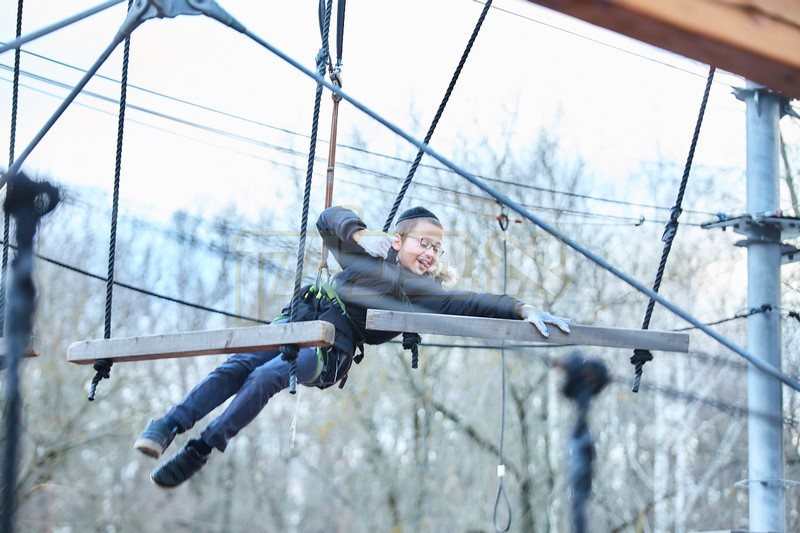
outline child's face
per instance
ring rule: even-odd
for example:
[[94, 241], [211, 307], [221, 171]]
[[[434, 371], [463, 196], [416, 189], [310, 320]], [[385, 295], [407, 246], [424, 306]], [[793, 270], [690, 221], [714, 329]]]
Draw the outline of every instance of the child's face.
[[438, 261], [442, 248], [443, 230], [437, 226], [425, 220], [420, 220], [411, 231], [405, 234], [396, 234], [391, 247], [397, 252], [398, 264], [417, 275], [422, 275], [433, 268]]

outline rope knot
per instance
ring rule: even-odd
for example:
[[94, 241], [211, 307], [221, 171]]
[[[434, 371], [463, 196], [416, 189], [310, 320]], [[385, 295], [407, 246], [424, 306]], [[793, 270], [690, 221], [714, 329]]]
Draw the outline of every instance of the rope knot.
[[94, 401], [97, 387], [102, 379], [110, 379], [111, 370], [113, 363], [110, 359], [102, 359], [97, 361], [93, 364], [93, 368], [96, 372], [90, 384], [90, 391], [87, 399], [90, 401]]
[[403, 348], [407, 350], [411, 350], [412, 356], [412, 369], [418, 369], [419, 353], [418, 345], [422, 342], [421, 336], [417, 333], [412, 333], [404, 332], [402, 344]]
[[634, 381], [631, 389], [633, 393], [638, 393], [642, 374], [642, 370], [645, 363], [653, 360], [653, 355], [649, 350], [641, 349], [635, 349], [633, 355], [630, 359], [630, 361], [635, 367]]
[[288, 362], [290, 367], [289, 382], [289, 390], [290, 394], [296, 394], [297, 388], [297, 360], [299, 353], [297, 345], [290, 344], [292, 345], [283, 345], [279, 348], [282, 355], [282, 359]]
[[635, 349], [633, 355], [630, 359], [630, 362], [635, 365], [642, 365], [645, 363], [653, 360], [653, 355], [649, 350], [641, 349]]

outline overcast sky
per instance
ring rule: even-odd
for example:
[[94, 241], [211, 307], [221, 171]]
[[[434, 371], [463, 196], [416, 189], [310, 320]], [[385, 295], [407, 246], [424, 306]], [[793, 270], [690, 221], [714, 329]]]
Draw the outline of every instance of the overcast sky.
[[[677, 163], [676, 184], [686, 155], [708, 67], [519, 0], [499, 0], [489, 14], [432, 144], [446, 156], [453, 152], [455, 140], [475, 141], [496, 138], [513, 123], [514, 143], [523, 151], [543, 125], [556, 129], [566, 153], [584, 157], [598, 191], [613, 195], [613, 187], [646, 163], [664, 159]], [[313, 82], [247, 38], [206, 17], [187, 17], [148, 21], [133, 33], [129, 83], [266, 124], [306, 134], [310, 131]], [[421, 139], [483, 6], [475, 0], [409, 0], [402, 2], [351, 0], [348, 4], [344, 56], [344, 89]], [[264, 209], [293, 186], [289, 171], [282, 165], [305, 166], [302, 158], [130, 109], [123, 161], [123, 207], [159, 218], [178, 208], [209, 215], [230, 202], [250, 216]], [[117, 105], [83, 95], [73, 105], [26, 162], [25, 169], [49, 173], [62, 183], [112, 188]], [[254, 32], [311, 68], [320, 43], [315, 1], [258, 2], [251, 0], [224, 0], [219, 3]], [[731, 95], [731, 87], [744, 85], [742, 78], [721, 72], [713, 89], [695, 164], [738, 169], [744, 165], [744, 105]], [[116, 32], [126, 13], [124, 3], [27, 46], [25, 50], [84, 69], [91, 65]], [[308, 140], [189, 106], [131, 88], [127, 102], [209, 127], [305, 152]], [[17, 141], [18, 155], [54, 109], [68, 90], [23, 75]], [[398, 152], [398, 138], [345, 104], [340, 117], [340, 138], [349, 141], [356, 130], [372, 149], [412, 158], [417, 149], [409, 145]], [[23, 34], [97, 4], [99, 0], [25, 0]], [[26, 72], [73, 85], [81, 73], [25, 53], [22, 65]], [[0, 149], [7, 154], [11, 72], [0, 72]], [[0, 40], [13, 39], [16, 1], [0, 2]], [[338, 202], [349, 195], [365, 177], [339, 170]], [[119, 90], [115, 83], [96, 79], [88, 88], [116, 100]], [[122, 47], [102, 67], [101, 74], [119, 79]], [[330, 99], [326, 93], [320, 132], [327, 139]], [[14, 54], [6, 53], [0, 63], [11, 66]], [[392, 203], [385, 194], [378, 201]]]

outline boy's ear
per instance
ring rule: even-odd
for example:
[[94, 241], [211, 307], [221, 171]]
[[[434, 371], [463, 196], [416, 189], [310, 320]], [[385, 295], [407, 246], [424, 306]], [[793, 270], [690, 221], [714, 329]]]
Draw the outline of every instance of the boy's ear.
[[391, 246], [395, 251], [399, 251], [401, 247], [402, 243], [402, 236], [399, 234], [395, 234]]

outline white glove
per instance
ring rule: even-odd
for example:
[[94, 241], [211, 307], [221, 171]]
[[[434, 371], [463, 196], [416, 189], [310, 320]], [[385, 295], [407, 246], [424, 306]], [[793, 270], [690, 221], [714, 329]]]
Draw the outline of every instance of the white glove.
[[527, 321], [533, 324], [544, 337], [549, 337], [549, 330], [546, 324], [553, 324], [565, 333], [570, 333], [570, 326], [574, 324], [574, 320], [566, 318], [555, 316], [543, 311], [539, 311], [533, 306], [525, 304], [520, 310], [520, 314], [523, 320]]
[[384, 232], [364, 230], [360, 230], [353, 235], [353, 239], [369, 255], [377, 258], [386, 259], [388, 252], [391, 247], [394, 237]]

